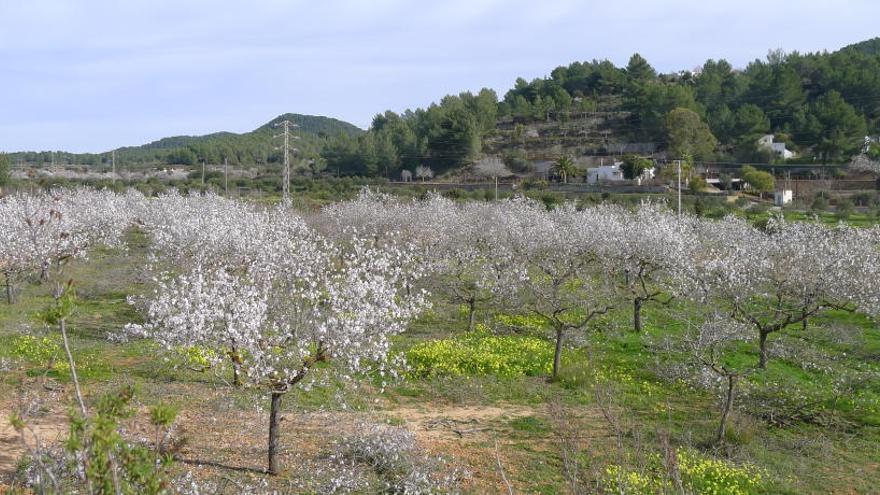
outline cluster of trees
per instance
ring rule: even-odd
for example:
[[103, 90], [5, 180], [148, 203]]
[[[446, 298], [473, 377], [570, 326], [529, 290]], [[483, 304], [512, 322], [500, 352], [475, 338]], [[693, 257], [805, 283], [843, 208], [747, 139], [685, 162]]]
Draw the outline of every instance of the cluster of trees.
[[321, 154], [329, 170], [344, 175], [376, 175], [388, 178], [399, 177], [401, 170], [413, 171], [420, 165], [428, 166], [439, 173], [472, 161], [480, 155], [483, 137], [495, 130], [498, 105], [497, 93], [490, 89], [484, 89], [476, 94], [468, 92], [444, 97], [439, 104], [434, 104], [426, 109], [409, 110], [401, 114], [388, 111], [375, 117], [368, 133], [358, 136], [339, 136], [327, 143]]
[[15, 302], [19, 284], [26, 279], [35, 278], [45, 282], [53, 269], [58, 270], [68, 261], [86, 256], [90, 248], [96, 245], [115, 246], [120, 244], [123, 231], [131, 219], [130, 198], [142, 197], [138, 192], [119, 195], [111, 192], [83, 189], [35, 194], [12, 194], [0, 199], [0, 271], [4, 278], [7, 302]]
[[[12, 414], [9, 420], [30, 453], [35, 491], [42, 493], [63, 493], [78, 485], [92, 493], [158, 493], [166, 463], [160, 455], [159, 436], [173, 415], [154, 416], [153, 424], [157, 427], [156, 451], [122, 441], [116, 430], [131, 400], [130, 390], [104, 397], [90, 414], [80, 385], [67, 327], [76, 305], [75, 283], [63, 274], [69, 260], [86, 257], [95, 246], [117, 247], [122, 245], [123, 234], [134, 219], [132, 207], [141, 203], [145, 197], [137, 193], [118, 194], [90, 189], [7, 195], [0, 200], [0, 272], [5, 278], [7, 304], [15, 304], [18, 283], [28, 279], [53, 285], [51, 302], [45, 311], [37, 313], [37, 317], [60, 333], [68, 372], [73, 383], [77, 407], [70, 412], [70, 433], [62, 449], [47, 451], [20, 411]], [[159, 409], [151, 409], [151, 414], [158, 413]]]
[[[231, 370], [231, 385], [246, 384], [264, 390], [270, 398], [268, 471], [278, 473], [279, 410], [282, 396], [300, 386], [320, 385], [330, 369], [335, 380], [372, 372], [387, 377], [390, 337], [404, 331], [435, 294], [468, 308], [467, 325], [472, 330], [477, 313], [490, 307], [538, 317], [555, 346], [551, 379], [559, 374], [564, 346], [583, 337], [598, 316], [623, 308], [631, 313], [634, 331], [641, 331], [643, 306], [682, 300], [698, 324], [680, 340], [698, 365], [726, 379], [719, 438], [732, 405], [738, 379], [745, 373], [761, 373], [772, 356], [771, 336], [833, 309], [880, 314], [880, 275], [877, 263], [880, 230], [772, 220], [762, 229], [735, 217], [713, 220], [673, 214], [660, 204], [644, 204], [634, 210], [607, 204], [579, 209], [568, 203], [552, 209], [529, 199], [459, 203], [437, 196], [408, 201], [366, 191], [353, 201], [333, 205], [306, 220], [285, 207], [267, 208], [210, 195], [164, 195], [150, 199], [133, 192], [121, 194], [84, 189], [32, 195], [18, 194], [0, 199], [0, 267], [10, 288], [25, 275], [38, 278], [98, 245], [119, 246], [124, 231], [136, 224], [151, 239], [154, 291], [131, 302], [144, 311], [144, 323], [127, 325], [124, 335], [153, 339], [171, 352], [197, 348], [208, 365]], [[51, 317], [62, 331], [83, 418], [88, 416], [70, 355], [64, 322], [74, 304], [70, 287], [57, 285]], [[724, 351], [752, 346], [757, 359], [744, 370], [741, 361], [725, 359]]]
[[848, 48], [837, 52], [810, 54], [771, 52], [765, 60], [755, 60], [742, 71], [736, 70], [725, 60], [709, 60], [697, 71], [678, 74], [659, 74], [638, 54], [633, 55], [626, 67], [618, 68], [609, 62], [576, 63], [555, 69], [548, 78], [534, 80], [530, 83], [520, 80], [505, 97], [501, 113], [509, 111], [519, 118], [542, 113], [549, 119], [553, 112], [535, 112], [529, 105], [547, 108], [547, 100], [560, 112], [569, 111], [572, 101], [587, 99], [601, 101], [603, 97], [619, 97], [620, 105], [612, 108], [631, 112], [626, 121], [616, 125], [615, 132], [636, 141], [651, 141], [671, 145], [665, 121], [674, 109], [688, 109], [697, 114], [725, 150], [743, 160], [767, 159], [766, 153], [754, 145], [759, 136], [772, 133], [791, 147], [806, 152], [816, 146], [809, 158], [817, 157], [823, 161], [844, 160], [859, 149], [866, 132], [877, 132], [880, 115], [880, 54]]
[[[424, 293], [410, 289], [422, 269], [406, 261], [415, 258], [402, 242], [382, 243], [370, 238], [349, 237], [344, 241], [323, 237], [286, 208], [267, 209], [210, 195], [185, 197], [175, 194], [149, 199], [133, 191], [122, 194], [89, 189], [16, 194], [0, 198], [0, 265], [10, 288], [13, 275], [42, 280], [44, 270], [57, 287], [44, 319], [60, 328], [78, 407], [70, 413], [71, 431], [61, 448], [45, 442], [28, 424], [29, 412], [17, 412], [9, 419], [31, 455], [25, 484], [39, 493], [59, 493], [74, 490], [91, 493], [151, 493], [215, 491], [211, 484], [202, 487], [187, 475], [172, 478], [173, 456], [165, 450], [168, 431], [178, 409], [160, 404], [149, 409], [150, 422], [156, 429], [155, 443], [128, 435], [119, 422], [133, 415], [131, 386], [89, 402], [81, 389], [65, 323], [77, 306], [73, 281], [62, 283], [62, 267], [71, 259], [85, 257], [94, 246], [120, 247], [124, 232], [135, 225], [148, 235], [156, 252], [153, 294], [131, 302], [144, 310], [146, 322], [127, 326], [120, 337], [149, 337], [170, 350], [197, 349], [210, 366], [229, 361], [234, 384], [265, 389], [271, 398], [267, 470], [274, 475], [279, 469], [280, 398], [299, 385], [309, 387], [368, 373], [389, 379], [396, 370], [382, 368], [390, 348], [389, 337], [403, 330], [410, 319], [427, 306]], [[337, 450], [320, 491], [336, 491], [339, 486], [369, 487], [373, 482], [349, 451], [353, 447], [396, 470], [383, 481], [396, 489], [426, 493], [453, 492], [459, 478], [436, 475], [441, 461], [427, 455], [406, 430], [387, 428], [375, 436], [376, 425], [366, 425], [353, 437], [326, 446]], [[256, 493], [256, 487], [238, 485], [243, 492]], [[331, 365], [331, 374], [320, 372]]]
[[565, 120], [600, 109], [619, 118], [609, 120], [605, 129], [621, 141], [654, 142], [676, 157], [688, 155], [703, 161], [720, 156], [741, 160], [768, 162], [778, 158], [769, 150], [757, 146], [759, 137], [773, 133], [776, 140], [801, 153], [800, 160], [828, 162], [845, 161], [860, 150], [866, 132], [880, 133], [880, 55], [851, 47], [837, 52], [808, 54], [771, 52], [765, 60], [755, 60], [743, 70], [735, 70], [726, 60], [708, 60], [698, 71], [661, 75], [642, 57], [635, 53], [624, 68], [607, 61], [578, 62], [554, 69], [548, 77], [526, 81], [520, 77], [499, 102], [493, 90], [449, 96], [427, 109], [377, 115], [367, 134], [332, 139], [321, 153], [331, 170], [346, 174], [398, 177], [400, 170], [413, 170], [420, 164], [428, 164], [439, 172], [477, 161], [481, 150], [481, 139], [493, 132], [496, 118], [510, 117], [519, 122]]
[[[646, 304], [666, 304], [673, 299], [688, 301], [689, 314], [683, 321], [695, 320], [694, 331], [684, 335], [679, 347], [687, 347], [702, 369], [721, 373], [727, 380], [721, 434], [734, 397], [736, 379], [748, 370], [758, 373], [766, 367], [771, 355], [771, 335], [798, 325], [805, 327], [809, 319], [833, 309], [880, 314], [877, 259], [880, 230], [771, 220], [763, 230], [733, 216], [718, 220], [676, 215], [662, 206], [647, 203], [634, 211], [610, 204], [578, 209], [566, 204], [548, 211], [543, 204], [521, 198], [487, 203], [457, 203], [435, 196], [422, 201], [399, 201], [387, 196], [366, 193], [354, 201], [335, 205], [325, 211], [329, 231], [342, 235], [353, 227], [382, 239], [392, 235], [419, 245], [417, 262], [428, 270], [419, 285], [468, 308], [468, 328], [472, 328], [476, 311], [489, 307], [530, 314], [544, 322], [556, 350], [552, 365], [552, 378], [560, 372], [562, 349], [568, 340], [582, 338], [594, 318], [612, 310], [630, 308], [634, 330], [642, 330], [642, 310]], [[737, 369], [719, 353], [735, 344], [740, 352], [750, 344], [757, 360]]]

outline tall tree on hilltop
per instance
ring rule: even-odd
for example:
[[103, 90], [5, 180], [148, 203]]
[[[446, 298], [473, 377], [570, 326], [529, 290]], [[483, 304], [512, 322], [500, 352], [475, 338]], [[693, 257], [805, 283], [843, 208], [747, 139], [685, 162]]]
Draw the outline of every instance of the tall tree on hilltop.
[[640, 54], [636, 53], [631, 56], [625, 71], [627, 78], [630, 82], [635, 82], [644, 83], [656, 79], [657, 75], [656, 71]]
[[717, 140], [697, 113], [684, 108], [676, 108], [667, 115], [666, 123], [669, 151], [674, 157], [692, 156], [697, 159], [705, 160], [711, 156], [717, 144]]

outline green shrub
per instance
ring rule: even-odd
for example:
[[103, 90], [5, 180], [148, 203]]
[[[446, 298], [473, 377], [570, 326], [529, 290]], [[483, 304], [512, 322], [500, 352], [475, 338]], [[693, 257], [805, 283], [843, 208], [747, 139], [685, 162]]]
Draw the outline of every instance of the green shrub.
[[484, 326], [478, 326], [478, 330], [468, 334], [448, 339], [434, 340], [418, 344], [409, 350], [406, 355], [412, 374], [418, 376], [457, 376], [494, 375], [502, 377], [529, 376], [550, 373], [553, 355], [553, 346], [545, 340], [533, 337], [511, 336], [499, 336], [488, 334]]
[[26, 361], [37, 366], [60, 371], [67, 369], [67, 362], [62, 359], [62, 352], [60, 344], [54, 339], [47, 337], [40, 337], [29, 335], [22, 335], [14, 338], [11, 348], [11, 352], [12, 356]]
[[[682, 486], [682, 493], [707, 494], [744, 495], [764, 493], [765, 476], [760, 470], [751, 466], [738, 466], [727, 461], [705, 456], [694, 450], [679, 448], [676, 452], [677, 467]], [[603, 492], [614, 493], [643, 494], [674, 493], [675, 485], [662, 463], [659, 455], [654, 454], [649, 459], [647, 470], [628, 470], [618, 465], [611, 465], [606, 468], [602, 480]]]
[[[35, 371], [48, 371], [54, 373], [54, 376], [64, 377], [68, 376], [70, 370], [69, 365], [63, 350], [60, 336], [45, 336], [41, 337], [30, 335], [21, 335], [13, 338], [9, 347], [9, 355], [28, 364], [33, 367]], [[92, 352], [79, 352], [76, 365], [77, 371], [81, 374], [101, 373], [107, 370], [106, 362], [102, 359], [100, 355]]]
[[505, 153], [503, 156], [503, 160], [506, 166], [512, 171], [516, 173], [530, 173], [534, 171], [534, 166], [529, 159], [527, 153], [523, 150], [515, 149]]
[[706, 457], [692, 450], [686, 449], [678, 449], [677, 454], [678, 462], [683, 484], [696, 493], [722, 493], [734, 495], [743, 495], [761, 492], [763, 477], [760, 471], [750, 466], [738, 466], [723, 460]]
[[195, 345], [193, 346], [180, 346], [172, 349], [172, 356], [181, 364], [186, 367], [193, 369], [206, 369], [211, 367], [212, 363], [216, 362], [217, 358], [217, 354], [213, 350], [200, 346]]
[[[30, 455], [27, 472], [22, 473], [22, 482], [36, 493], [50, 494], [79, 493], [110, 494], [114, 493], [160, 495], [170, 493], [170, 473], [174, 463], [173, 454], [164, 451], [162, 443], [177, 414], [175, 409], [164, 405], [156, 406], [150, 409], [150, 421], [155, 429], [155, 444], [127, 440], [124, 436], [123, 421], [132, 417], [137, 410], [132, 403], [134, 391], [130, 385], [99, 398], [87, 417], [72, 412], [69, 418], [70, 432], [60, 451], [37, 447], [38, 462]], [[9, 422], [17, 432], [22, 433], [27, 426], [26, 419], [14, 413]]]
[[847, 220], [854, 211], [854, 207], [852, 201], [846, 199], [838, 201], [836, 210], [836, 214], [837, 218], [841, 220]]
[[515, 314], [511, 315], [505, 314], [497, 314], [493, 317], [496, 323], [507, 327], [530, 332], [538, 332], [546, 329], [546, 322], [542, 317], [532, 314]]
[[826, 198], [822, 196], [817, 196], [811, 204], [811, 210], [816, 211], [825, 211], [828, 207], [828, 202]]
[[30, 335], [17, 336], [13, 341], [12, 346], [12, 355], [32, 362], [43, 363], [60, 356], [60, 347], [58, 343], [48, 337], [38, 337]]

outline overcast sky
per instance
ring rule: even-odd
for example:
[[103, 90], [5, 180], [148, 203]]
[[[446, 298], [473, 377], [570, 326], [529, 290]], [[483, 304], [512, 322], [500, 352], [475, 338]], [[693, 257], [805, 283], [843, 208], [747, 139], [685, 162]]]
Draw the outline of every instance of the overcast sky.
[[879, 35], [880, 0], [797, 1], [647, 0], [580, 1], [558, 0], [346, 0], [0, 0], [0, 151], [55, 150], [102, 152], [121, 146], [142, 144], [165, 136], [225, 131], [246, 132], [285, 112], [333, 116], [366, 128], [376, 112], [426, 106], [446, 94], [492, 87], [502, 96], [518, 76], [533, 79], [576, 60], [608, 59], [622, 66], [633, 52], [639, 52], [662, 73], [693, 68], [709, 58], [725, 58], [739, 68], [773, 48], [802, 51], [830, 50]]

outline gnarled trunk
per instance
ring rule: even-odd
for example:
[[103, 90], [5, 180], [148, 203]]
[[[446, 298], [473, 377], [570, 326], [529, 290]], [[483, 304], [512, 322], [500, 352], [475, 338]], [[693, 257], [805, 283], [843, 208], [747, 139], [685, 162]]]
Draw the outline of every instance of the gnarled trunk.
[[639, 297], [635, 297], [633, 301], [633, 328], [635, 332], [639, 333], [642, 331], [641, 316], [641, 311], [643, 300]]
[[564, 333], [564, 329], [560, 328], [556, 328], [556, 340], [552, 371], [551, 380], [555, 381], [558, 377], [558, 373], [560, 368], [561, 362], [561, 356], [563, 345]]
[[5, 279], [6, 285], [6, 291], [7, 301], [9, 305], [13, 305], [15, 302], [15, 288], [11, 278], [8, 274]]
[[234, 387], [240, 387], [241, 383], [240, 378], [240, 362], [241, 360], [238, 354], [235, 346], [233, 345], [231, 349], [230, 356], [232, 363], [233, 379], [233, 383]]
[[468, 330], [470, 332], [474, 330], [475, 324], [475, 298], [471, 298], [468, 302], [469, 317]]
[[765, 370], [768, 360], [767, 338], [770, 333], [762, 330], [759, 335], [759, 341], [760, 355], [758, 367]]
[[280, 432], [280, 414], [281, 400], [283, 393], [279, 392], [272, 392], [271, 397], [268, 448], [268, 473], [274, 475], [279, 474], [278, 449], [278, 440]]
[[734, 375], [726, 376], [728, 381], [726, 394], [718, 429], [716, 437], [716, 442], [721, 442], [726, 432], [726, 426], [732, 407], [734, 399], [734, 390], [737, 377]]

